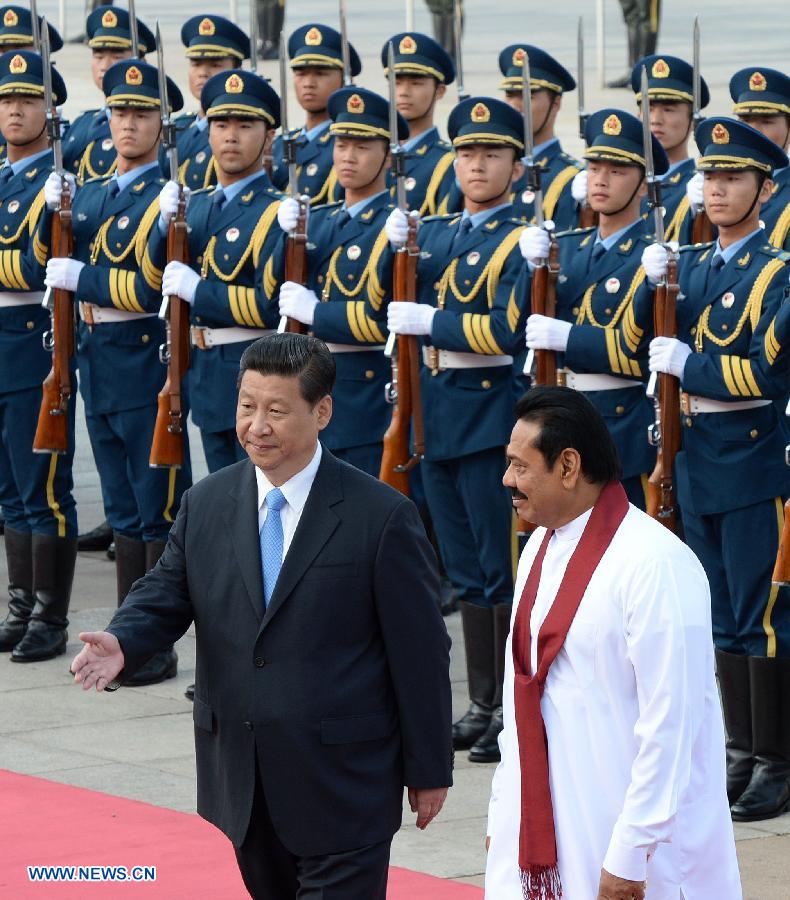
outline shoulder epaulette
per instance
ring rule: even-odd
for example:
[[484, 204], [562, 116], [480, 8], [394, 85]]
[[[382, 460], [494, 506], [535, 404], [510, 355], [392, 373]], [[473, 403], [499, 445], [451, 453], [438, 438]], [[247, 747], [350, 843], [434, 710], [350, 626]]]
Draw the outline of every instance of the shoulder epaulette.
[[449, 214], [438, 214], [427, 216], [422, 218], [422, 222], [425, 223], [435, 221], [449, 221], [455, 218], [460, 214], [456, 213], [451, 213]]
[[194, 197], [194, 196], [211, 193], [215, 190], [215, 185], [208, 186], [190, 190], [190, 196]]
[[708, 249], [714, 245], [714, 241], [700, 243], [690, 244], [680, 246], [679, 251], [681, 252], [698, 251], [702, 251]]
[[100, 175], [89, 179], [84, 181], [83, 186], [86, 186], [90, 184], [100, 184], [105, 183], [113, 177], [112, 173]]
[[764, 254], [772, 258], [777, 258], [785, 262], [790, 256], [782, 248], [776, 247], [770, 244], [764, 244], [758, 249]]
[[585, 235], [595, 231], [597, 226], [591, 226], [587, 227], [572, 229], [557, 233], [556, 237], [567, 237], [575, 235]]
[[560, 153], [560, 157], [566, 162], [579, 168], [584, 168], [583, 163], [563, 150]]

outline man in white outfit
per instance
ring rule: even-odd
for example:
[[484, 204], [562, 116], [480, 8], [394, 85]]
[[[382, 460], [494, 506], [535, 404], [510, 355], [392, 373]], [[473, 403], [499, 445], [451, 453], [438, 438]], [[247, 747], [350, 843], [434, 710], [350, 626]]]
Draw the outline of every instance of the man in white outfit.
[[741, 888], [726, 792], [724, 732], [714, 676], [709, 589], [703, 569], [691, 551], [668, 530], [629, 503], [620, 485], [618, 456], [603, 419], [584, 396], [567, 388], [535, 388], [520, 400], [508, 452], [510, 464], [504, 479], [519, 516], [538, 525], [520, 559], [506, 660], [504, 688], [504, 729], [500, 735], [501, 761], [494, 776], [489, 811], [486, 898], [498, 900], [740, 900]]

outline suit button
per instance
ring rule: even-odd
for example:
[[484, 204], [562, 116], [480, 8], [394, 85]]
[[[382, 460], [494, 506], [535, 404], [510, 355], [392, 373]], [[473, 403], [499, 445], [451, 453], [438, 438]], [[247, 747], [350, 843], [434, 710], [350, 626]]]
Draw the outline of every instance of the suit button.
[[485, 389], [490, 389], [492, 385], [491, 381], [487, 379], [485, 379], [481, 381], [481, 386]]
[[261, 657], [255, 657], [254, 661], [254, 665], [259, 668], [263, 668], [265, 664], [265, 660]]
[[607, 315], [611, 315], [612, 313], [612, 312], [611, 308], [607, 308], [609, 307], [605, 308], [605, 314]]
[[26, 326], [28, 330], [32, 330], [35, 326], [33, 321], [28, 321], [26, 324]]
[[572, 313], [574, 316], [578, 316], [580, 311], [579, 307], [573, 307], [572, 309]]
[[351, 273], [347, 275], [347, 280], [352, 281], [354, 277], [353, 273]]
[[616, 414], [621, 415], [623, 414], [625, 410], [624, 406], [620, 405], [618, 405], [615, 410]]
[[319, 275], [317, 278], [318, 284], [323, 283], [324, 277], [323, 275]]
[[721, 330], [726, 332], [728, 329], [728, 325], [725, 323], [723, 323], [721, 327]]
[[752, 439], [756, 439], [758, 437], [759, 433], [758, 429], [752, 429], [750, 432], [750, 436]]
[[692, 426], [692, 418], [690, 417], [686, 417], [685, 420], [685, 424], [688, 428]]
[[243, 723], [245, 728], [249, 731], [253, 731], [254, 730], [254, 726], [252, 722], [250, 721], [246, 721]]
[[373, 370], [366, 370], [365, 372], [365, 376], [368, 380], [373, 379], [375, 374]]
[[143, 334], [141, 337], [141, 341], [145, 344], [149, 342], [151, 337], [147, 334]]
[[697, 330], [696, 326], [692, 326], [690, 330], [690, 333], [692, 336], [696, 334]]
[[202, 256], [198, 256], [196, 260], [197, 264], [202, 264], [203, 259]]

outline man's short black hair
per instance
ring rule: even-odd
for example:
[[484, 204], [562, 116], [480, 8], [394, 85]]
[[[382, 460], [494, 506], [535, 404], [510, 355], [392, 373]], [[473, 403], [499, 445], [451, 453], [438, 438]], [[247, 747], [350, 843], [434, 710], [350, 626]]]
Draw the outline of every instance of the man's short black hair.
[[323, 397], [331, 394], [335, 382], [336, 368], [334, 358], [324, 342], [314, 337], [295, 333], [282, 333], [260, 338], [245, 349], [241, 357], [237, 387], [241, 384], [244, 373], [250, 369], [264, 375], [275, 375], [287, 377], [298, 377], [301, 397], [313, 408]]
[[574, 449], [580, 454], [582, 473], [586, 480], [595, 484], [604, 484], [620, 479], [622, 471], [616, 447], [603, 418], [590, 401], [581, 393], [568, 387], [534, 387], [518, 401], [516, 408], [516, 418], [540, 425], [540, 433], [533, 445], [542, 455], [548, 468], [552, 469], [563, 450], [570, 448]]

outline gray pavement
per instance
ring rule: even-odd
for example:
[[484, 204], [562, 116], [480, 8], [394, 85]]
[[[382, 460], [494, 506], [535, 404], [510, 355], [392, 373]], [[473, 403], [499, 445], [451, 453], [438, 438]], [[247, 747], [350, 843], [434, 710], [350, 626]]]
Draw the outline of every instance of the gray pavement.
[[[191, 707], [182, 692], [194, 675], [195, 640], [190, 630], [179, 643], [179, 676], [163, 685], [125, 690], [112, 695], [85, 695], [72, 684], [66, 667], [78, 649], [77, 632], [104, 627], [113, 612], [115, 591], [114, 566], [100, 554], [81, 554], [78, 563], [67, 655], [46, 663], [17, 665], [0, 655], [0, 767], [190, 812], [196, 809]], [[606, 104], [632, 109], [632, 96], [626, 91], [600, 91], [595, 81], [594, 4], [589, 0], [565, 0], [546, 13], [544, 3], [502, 0], [495, 4], [466, 0], [466, 87], [474, 93], [495, 94], [498, 82], [496, 55], [505, 43], [526, 38], [551, 50], [573, 70], [574, 66], [576, 17], [586, 16], [588, 109]], [[754, 8], [734, 0], [699, 0], [692, 6], [665, 0], [661, 50], [688, 55], [693, 14], [700, 13], [703, 31], [703, 71], [714, 93], [710, 113], [728, 113], [727, 80], [734, 69], [754, 61], [779, 68], [786, 66], [788, 35], [786, 4], [772, 0]], [[493, 766], [474, 766], [459, 753], [453, 790], [438, 821], [422, 834], [408, 820], [394, 841], [393, 864], [482, 885], [486, 806]], [[790, 814], [771, 821], [736, 827], [746, 900], [772, 900], [790, 896]], [[385, 88], [377, 55], [384, 37], [404, 27], [403, 2], [374, 6], [361, 0], [348, 0], [350, 37], [364, 57], [363, 84], [381, 91]], [[162, 5], [149, 0], [138, 0], [138, 15], [152, 25], [158, 15], [165, 36], [168, 71], [184, 86], [186, 69], [177, 30], [186, 17], [200, 11], [226, 12], [230, 5], [220, 2], [196, 6], [181, 0]], [[81, 529], [89, 529], [103, 519], [99, 487], [80, 410], [75, 478]], [[83, 107], [99, 105], [90, 79], [87, 48], [68, 44], [56, 58], [71, 91], [66, 113], [73, 118]], [[626, 44], [615, 0], [606, 0], [608, 78], [621, 73]], [[289, 2], [286, 29], [312, 19], [336, 24], [336, 4], [331, 0]], [[446, 619], [454, 643], [452, 661], [453, 696], [457, 715], [465, 708], [464, 662], [458, 614]], [[560, 117], [559, 132], [570, 153], [581, 152], [576, 132], [575, 99], [571, 94]], [[82, 3], [68, 2], [68, 36], [80, 31]], [[195, 478], [205, 475], [205, 465], [196, 434], [191, 430]], [[416, 2], [416, 29], [430, 31], [429, 16], [423, 4]], [[57, 2], [39, 2], [39, 10], [57, 21]], [[277, 83], [276, 63], [264, 63], [261, 69]], [[442, 119], [455, 102], [452, 91], [439, 112]], [[241, 0], [239, 22], [247, 22], [247, 1]], [[4, 553], [0, 557], [0, 586], [6, 583]]]

